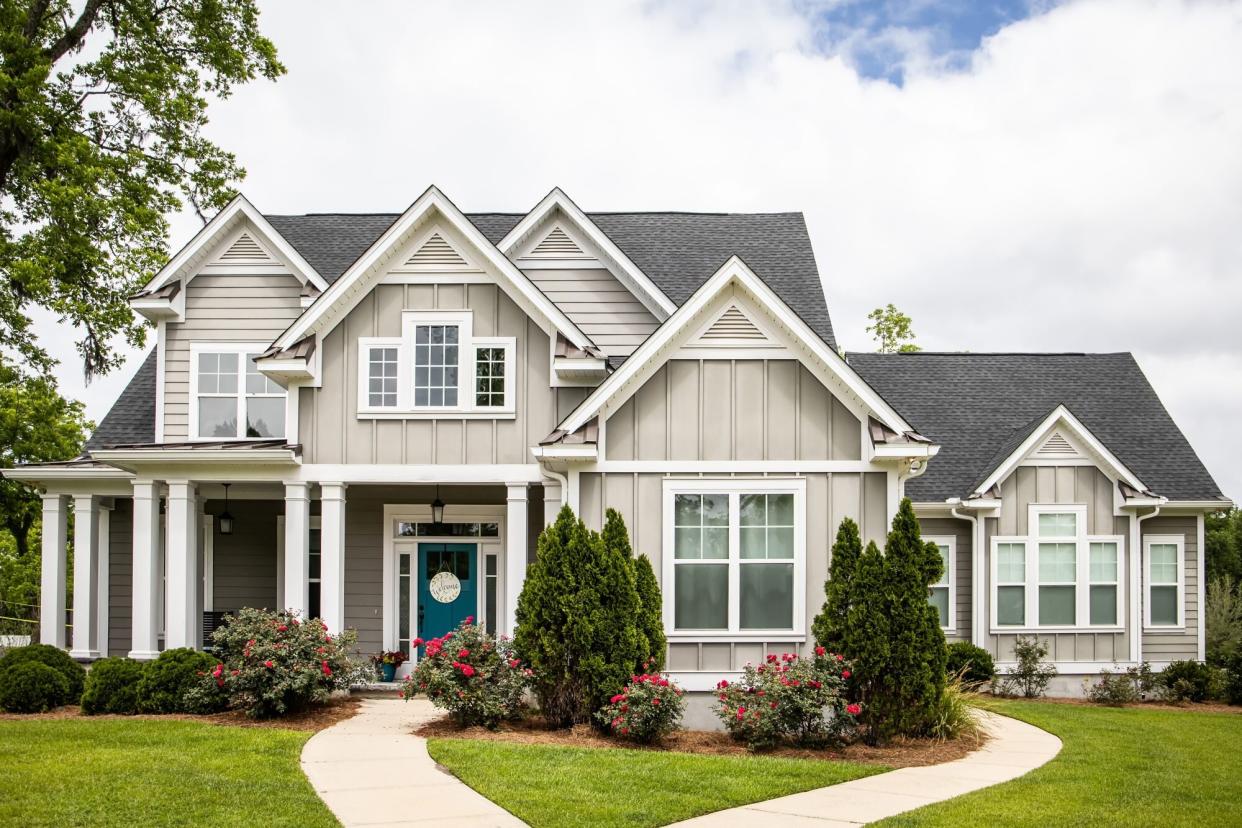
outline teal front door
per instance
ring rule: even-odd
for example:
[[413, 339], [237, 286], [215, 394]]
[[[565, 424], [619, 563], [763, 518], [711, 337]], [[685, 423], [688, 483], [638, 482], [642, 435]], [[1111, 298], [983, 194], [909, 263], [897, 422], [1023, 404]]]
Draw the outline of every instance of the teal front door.
[[477, 580], [477, 548], [475, 544], [453, 543], [419, 543], [417, 575], [418, 585], [417, 636], [425, 640], [441, 637], [458, 626], [466, 618], [477, 614], [476, 584]]

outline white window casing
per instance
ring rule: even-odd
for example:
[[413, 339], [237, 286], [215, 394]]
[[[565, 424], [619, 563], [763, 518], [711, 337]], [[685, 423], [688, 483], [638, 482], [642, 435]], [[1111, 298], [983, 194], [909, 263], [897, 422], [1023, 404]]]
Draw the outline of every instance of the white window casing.
[[[512, 418], [515, 412], [516, 342], [515, 337], [473, 337], [471, 311], [404, 311], [402, 315], [402, 335], [398, 337], [362, 337], [358, 338], [357, 391], [357, 416], [362, 419], [419, 419], [449, 416], [455, 419]], [[420, 328], [432, 334], [432, 330], [453, 329], [454, 343], [417, 343]], [[487, 382], [487, 398], [483, 399], [477, 394], [479, 381]], [[480, 369], [480, 349], [486, 349], [486, 365]]]
[[933, 606], [937, 606], [938, 593], [943, 593], [946, 604], [946, 622], [940, 626], [947, 633], [956, 631], [956, 560], [956, 538], [952, 536], [935, 536], [923, 535], [923, 541], [934, 543], [940, 548], [942, 557], [945, 561], [945, 571], [938, 582], [930, 586], [929, 600]]
[[[268, 348], [266, 343], [191, 342], [190, 352], [189, 439], [195, 441], [281, 439], [290, 433], [287, 391], [253, 367], [250, 360]], [[268, 424], [270, 433], [249, 436], [249, 412], [252, 401], [257, 411], [267, 407], [273, 422]], [[233, 429], [228, 433], [200, 434], [200, 428], [221, 414], [232, 414]]]
[[[800, 641], [805, 639], [805, 529], [806, 487], [804, 478], [666, 479], [663, 484], [663, 525], [662, 584], [665, 629], [671, 642], [726, 640], [735, 642], [756, 641]], [[723, 569], [726, 598], [720, 622], [707, 628], [678, 625], [677, 577], [703, 567]], [[743, 587], [753, 591], [772, 587], [771, 573], [776, 573], [779, 582], [781, 567], [792, 566], [789, 624], [761, 627], [743, 618]], [[678, 496], [717, 496], [710, 515], [700, 515], [698, 524], [678, 526]], [[711, 546], [711, 556], [702, 555], [677, 557], [678, 529], [682, 531], [682, 542], [699, 551]], [[791, 495], [792, 520], [787, 515], [784, 501], [769, 497]], [[751, 612], [772, 610], [761, 602], [749, 604]], [[743, 526], [742, 503], [746, 497], [749, 511]], [[698, 528], [699, 547], [692, 538]], [[756, 515], [765, 515], [760, 523]]]
[[[1144, 628], [1153, 631], [1176, 631], [1185, 629], [1185, 538], [1181, 535], [1146, 535], [1143, 539]], [[1173, 622], [1166, 621], [1154, 612], [1153, 594], [1172, 592], [1175, 598]], [[1170, 555], [1174, 557], [1173, 561], [1167, 560]], [[1162, 608], [1166, 601], [1161, 599]]]
[[[1029, 507], [1028, 536], [993, 536], [990, 545], [990, 621], [992, 634], [1032, 632], [1117, 632], [1125, 630], [1125, 545], [1123, 536], [1086, 534], [1087, 506], [1036, 504]], [[1065, 606], [1065, 595], [1072, 589], [1072, 619], [1055, 617]], [[1111, 620], [1099, 617], [1110, 603], [1116, 609]], [[1043, 616], [1053, 616], [1045, 624]], [[1093, 595], [1096, 616], [1093, 620]], [[1021, 623], [1012, 623], [1020, 616]]]

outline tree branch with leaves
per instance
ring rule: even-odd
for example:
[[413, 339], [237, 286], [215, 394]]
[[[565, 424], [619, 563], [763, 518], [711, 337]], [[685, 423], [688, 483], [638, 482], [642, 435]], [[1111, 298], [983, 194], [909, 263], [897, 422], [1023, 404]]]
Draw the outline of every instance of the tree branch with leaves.
[[882, 353], [896, 353], [918, 352], [922, 348], [912, 342], [916, 337], [912, 329], [912, 320], [890, 303], [886, 307], [873, 310], [867, 317], [873, 324], [867, 327], [866, 331], [871, 334], [878, 344], [878, 350]]

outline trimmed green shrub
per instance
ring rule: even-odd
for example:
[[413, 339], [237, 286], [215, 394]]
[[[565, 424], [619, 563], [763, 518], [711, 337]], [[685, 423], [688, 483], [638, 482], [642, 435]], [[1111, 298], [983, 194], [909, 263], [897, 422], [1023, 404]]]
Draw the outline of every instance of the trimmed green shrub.
[[190, 709], [208, 707], [217, 693], [224, 692], [230, 708], [244, 711], [251, 718], [269, 718], [299, 712], [328, 699], [333, 691], [347, 689], [360, 668], [347, 655], [356, 643], [356, 633], [350, 629], [335, 637], [328, 634], [325, 626], [318, 620], [303, 621], [294, 612], [244, 608], [214, 631], [213, 641], [217, 663], [190, 694]]
[[857, 544], [853, 536], [856, 528], [843, 523], [837, 539], [841, 554], [834, 563], [834, 573], [844, 568], [845, 582], [839, 589], [830, 583], [821, 631], [830, 642], [840, 629], [842, 655], [854, 665], [853, 688], [862, 703], [862, 716], [867, 728], [867, 740], [874, 744], [898, 736], [924, 735], [931, 726], [946, 682], [947, 648], [936, 609], [927, 601], [929, 586], [938, 580], [944, 567], [936, 544], [923, 542], [910, 500], [903, 498], [882, 552], [874, 543], [868, 544], [853, 566], [848, 561]]
[[641, 607], [638, 623], [642, 651], [648, 654], [647, 661], [643, 668], [652, 672], [658, 672], [664, 669], [667, 649], [667, 644], [663, 621], [662, 594], [650, 560], [646, 555], [641, 555], [633, 560], [636, 589]]
[[80, 700], [84, 687], [86, 672], [84, 668], [70, 657], [65, 650], [46, 644], [31, 644], [26, 646], [9, 650], [0, 660], [0, 674], [21, 663], [38, 662], [56, 670], [65, 678], [68, 688], [68, 695], [64, 703], [75, 704]]
[[1043, 662], [1048, 654], [1048, 647], [1035, 636], [1019, 636], [1016, 640], [1014, 650], [1016, 665], [1003, 675], [999, 674], [993, 678], [993, 692], [1002, 695], [1036, 698], [1043, 696], [1051, 679], [1058, 674], [1054, 665]]
[[1174, 701], [1204, 702], [1212, 696], [1213, 670], [1206, 664], [1192, 660], [1172, 661], [1158, 676], [1159, 685], [1164, 696]]
[[589, 530], [567, 505], [539, 537], [536, 561], [529, 568], [516, 608], [515, 649], [518, 657], [534, 670], [533, 689], [542, 713], [552, 725], [564, 727], [593, 721], [593, 714], [624, 686], [643, 656], [637, 625], [639, 601], [630, 564], [619, 541], [615, 520], [607, 544], [600, 534]]
[[1227, 665], [1223, 691], [1225, 700], [1232, 705], [1242, 705], [1242, 652], [1233, 657]]
[[965, 641], [959, 641], [948, 645], [946, 668], [948, 677], [959, 677], [966, 686], [990, 683], [995, 675], [994, 661], [988, 651]]
[[1100, 678], [1095, 684], [1090, 684], [1088, 680], [1084, 680], [1084, 685], [1088, 685], [1086, 691], [1086, 697], [1093, 702], [1109, 706], [1121, 706], [1138, 701], [1140, 697], [1138, 689], [1134, 681], [1124, 672], [1115, 672], [1105, 669], [1101, 671]]
[[643, 744], [650, 744], [658, 741], [678, 729], [684, 707], [683, 690], [660, 673], [644, 673], [637, 675], [596, 714], [598, 719], [608, 727], [614, 735]]
[[33, 659], [15, 664], [0, 672], [0, 710], [13, 713], [40, 713], [68, 703], [70, 695], [69, 684], [61, 672], [37, 660]]
[[[420, 693], [425, 694], [436, 707], [447, 710], [461, 727], [480, 725], [493, 729], [502, 721], [517, 718], [530, 673], [513, 654], [511, 645], [507, 640], [494, 638], [468, 616], [456, 629], [425, 643], [424, 654], [402, 686], [402, 696], [407, 700]], [[412, 647], [424, 646], [422, 639], [414, 639]]]
[[106, 658], [94, 662], [88, 672], [81, 701], [82, 712], [87, 715], [108, 714], [133, 714], [138, 712], [139, 688], [147, 665], [142, 662], [126, 658]]
[[139, 710], [149, 713], [206, 713], [217, 712], [226, 706], [227, 700], [222, 691], [215, 694], [193, 693], [195, 688], [205, 684], [203, 679], [218, 663], [216, 658], [207, 653], [187, 648], [175, 648], [161, 653], [158, 658], [149, 663], [139, 682], [137, 690]]
[[858, 525], [848, 517], [841, 522], [832, 550], [828, 578], [824, 586], [826, 599], [820, 613], [813, 619], [812, 632], [819, 645], [833, 652], [842, 652], [844, 648], [855, 575], [863, 549]]

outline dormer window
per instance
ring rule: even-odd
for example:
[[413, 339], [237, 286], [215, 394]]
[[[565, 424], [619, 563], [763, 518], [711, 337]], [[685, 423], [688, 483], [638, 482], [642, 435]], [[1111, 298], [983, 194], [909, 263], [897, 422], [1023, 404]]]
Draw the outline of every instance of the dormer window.
[[191, 389], [190, 432], [195, 439], [210, 440], [264, 439], [283, 438], [286, 432], [286, 391], [258, 370], [255, 360], [267, 346], [262, 344], [191, 343]]
[[403, 313], [403, 336], [386, 338], [366, 337], [359, 339], [359, 417], [412, 418], [442, 416], [473, 417], [510, 416], [514, 410], [513, 395], [515, 339], [511, 337], [474, 337], [470, 311], [407, 311]]

